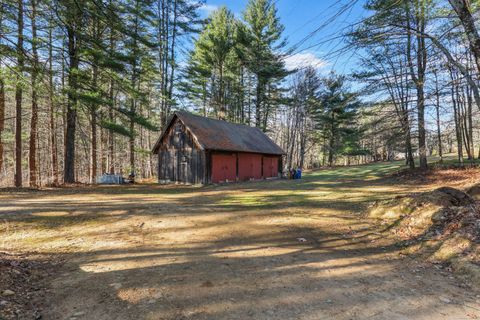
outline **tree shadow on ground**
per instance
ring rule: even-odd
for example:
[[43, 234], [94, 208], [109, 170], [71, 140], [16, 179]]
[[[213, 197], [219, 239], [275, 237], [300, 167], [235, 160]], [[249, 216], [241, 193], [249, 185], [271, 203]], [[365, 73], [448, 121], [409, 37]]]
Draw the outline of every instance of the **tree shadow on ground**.
[[[53, 289], [45, 319], [68, 319], [77, 313], [76, 319], [342, 319], [465, 318], [469, 314], [480, 317], [480, 309], [472, 294], [457, 286], [459, 282], [444, 275], [437, 269], [423, 266], [399, 254], [399, 248], [388, 236], [388, 226], [383, 230], [358, 214], [371, 201], [409, 192], [410, 186], [403, 186], [379, 176], [393, 170], [388, 163], [382, 168], [357, 167], [352, 171], [338, 170], [336, 177], [330, 172], [313, 172], [300, 181], [285, 180], [202, 187], [168, 187], [152, 185], [88, 188], [73, 190], [54, 190], [34, 194], [0, 195], [0, 216], [3, 222], [1, 232], [11, 247], [32, 248], [68, 261], [52, 283]], [[440, 299], [439, 293], [451, 302], [447, 303]]]
[[[149, 185], [93, 187], [76, 189], [58, 189], [36, 192], [34, 197], [28, 193], [24, 193], [3, 195], [0, 206], [0, 213], [6, 222], [20, 222], [45, 228], [56, 228], [78, 224], [109, 222], [134, 215], [167, 215], [176, 214], [199, 215], [215, 212], [232, 212], [248, 210], [257, 211], [290, 208], [310, 210], [335, 210], [344, 215], [363, 210], [372, 201], [395, 197], [401, 192], [407, 193], [410, 188], [397, 186], [391, 180], [383, 178], [372, 180], [367, 182], [361, 178], [374, 169], [358, 168], [363, 173], [357, 180], [351, 177], [356, 176], [355, 171], [343, 174], [340, 172], [334, 181], [331, 174], [314, 172], [301, 180], [281, 180], [202, 187]], [[391, 170], [391, 165], [384, 165]], [[379, 193], [378, 188], [382, 189]]]
[[[94, 251], [72, 257], [69, 271], [56, 280], [56, 301], [62, 301], [60, 307], [54, 309], [48, 318], [61, 319], [73, 311], [72, 306], [84, 313], [85, 318], [106, 319], [358, 319], [414, 318], [435, 317], [444, 314], [459, 317], [480, 310], [452, 281], [434, 270], [425, 268], [398, 256], [396, 246], [382, 242], [382, 236], [367, 229], [348, 237], [324, 230], [306, 227], [290, 230], [266, 231], [255, 236], [222, 237], [216, 241], [188, 243], [176, 246]], [[457, 304], [446, 304], [439, 299], [439, 291]], [[307, 238], [307, 242], [299, 242], [295, 237], [300, 234]], [[470, 308], [457, 307], [467, 304]]]

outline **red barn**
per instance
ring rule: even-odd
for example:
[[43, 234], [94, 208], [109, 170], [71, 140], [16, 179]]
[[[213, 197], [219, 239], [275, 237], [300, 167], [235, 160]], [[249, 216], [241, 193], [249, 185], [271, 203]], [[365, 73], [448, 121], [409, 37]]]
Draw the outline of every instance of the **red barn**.
[[165, 129], [153, 148], [153, 152], [158, 155], [158, 175], [160, 183], [173, 183], [202, 184], [226, 182], [245, 181], [279, 177], [281, 172], [283, 150], [258, 128], [199, 116], [186, 112], [179, 111], [174, 113]]

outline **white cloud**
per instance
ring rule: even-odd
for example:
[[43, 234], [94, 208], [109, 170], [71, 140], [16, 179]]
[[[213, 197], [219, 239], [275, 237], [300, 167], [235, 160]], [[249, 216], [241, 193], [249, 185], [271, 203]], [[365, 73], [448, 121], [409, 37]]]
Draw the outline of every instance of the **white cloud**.
[[287, 70], [293, 70], [299, 68], [304, 68], [310, 66], [316, 69], [320, 69], [328, 65], [328, 62], [318, 57], [314, 53], [308, 52], [304, 53], [299, 53], [289, 56], [284, 59]]
[[204, 4], [198, 9], [202, 11], [207, 15], [211, 14], [211, 13], [219, 8], [217, 5], [208, 4]]

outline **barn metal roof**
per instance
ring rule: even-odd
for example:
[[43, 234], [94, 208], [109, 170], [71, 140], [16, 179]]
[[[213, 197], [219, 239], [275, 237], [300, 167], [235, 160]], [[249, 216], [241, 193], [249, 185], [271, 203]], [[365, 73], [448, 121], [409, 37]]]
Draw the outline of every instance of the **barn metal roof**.
[[263, 132], [258, 128], [240, 124], [236, 124], [224, 121], [196, 115], [183, 111], [177, 111], [171, 118], [167, 126], [153, 148], [153, 152], [157, 153], [163, 137], [176, 117], [178, 117], [204, 150], [229, 151], [246, 152], [281, 155], [286, 153]]

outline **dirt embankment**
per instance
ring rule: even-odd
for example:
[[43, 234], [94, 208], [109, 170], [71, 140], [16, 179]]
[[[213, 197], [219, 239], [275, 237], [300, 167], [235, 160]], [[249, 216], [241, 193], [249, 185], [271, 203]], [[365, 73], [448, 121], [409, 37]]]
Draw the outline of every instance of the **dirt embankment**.
[[420, 254], [433, 263], [449, 263], [455, 272], [470, 276], [476, 283], [480, 284], [480, 185], [474, 185], [464, 191], [450, 187], [441, 187], [429, 192], [415, 193], [405, 196], [398, 197], [392, 200], [377, 202], [370, 207], [367, 213], [369, 217], [382, 220], [382, 224], [386, 226], [385, 230], [394, 234], [399, 239], [399, 244], [405, 247], [404, 253], [411, 253]]

